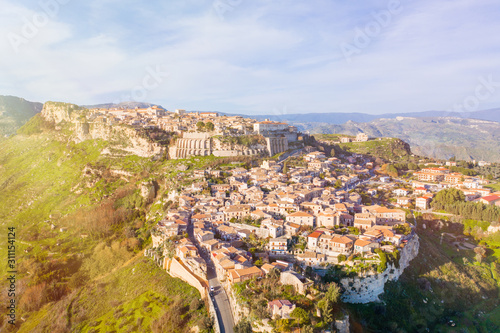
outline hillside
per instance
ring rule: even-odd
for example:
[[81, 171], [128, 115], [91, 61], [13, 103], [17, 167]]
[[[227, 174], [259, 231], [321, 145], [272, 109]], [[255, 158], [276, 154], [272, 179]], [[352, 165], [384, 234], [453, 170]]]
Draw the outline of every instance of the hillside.
[[[364, 305], [353, 305], [349, 306], [355, 320], [370, 328], [370, 332], [466, 332], [474, 333], [485, 332], [498, 332], [500, 325], [500, 317], [498, 291], [500, 270], [498, 266], [499, 252], [487, 253], [487, 257], [480, 262], [477, 261], [474, 250], [470, 249], [459, 249], [454, 238], [464, 239], [463, 225], [436, 219], [427, 220], [418, 215], [418, 232], [420, 239], [419, 259], [414, 261], [397, 282], [393, 282], [387, 285], [381, 303], [372, 303]], [[499, 245], [498, 235], [484, 239], [495, 247]]]
[[360, 123], [349, 121], [342, 125], [308, 125], [304, 127], [314, 133], [342, 133], [352, 135], [362, 132], [366, 133], [369, 137], [396, 137], [409, 143], [413, 153], [424, 156], [443, 159], [447, 159], [453, 156], [462, 160], [482, 160], [496, 162], [500, 160], [500, 123], [490, 121], [453, 118], [409, 118], [401, 117], [394, 119], [380, 119], [365, 123]]
[[[150, 229], [163, 209], [162, 198], [181, 181], [177, 177], [179, 161], [157, 161], [132, 155], [115, 157], [104, 152], [111, 146], [106, 140], [91, 139], [78, 143], [67, 140], [72, 133], [63, 127], [58, 131], [39, 116], [35, 116], [19, 130], [19, 134], [4, 140], [0, 152], [0, 219], [4, 228], [14, 227], [16, 235], [17, 285], [17, 319], [15, 328], [7, 323], [6, 308], [1, 311], [0, 332], [90, 332], [123, 331], [184, 332], [195, 326], [206, 333], [211, 324], [198, 291], [180, 280], [172, 278], [141, 253], [150, 243]], [[0, 268], [2, 299], [6, 299], [7, 281], [7, 267], [3, 264]], [[154, 198], [141, 196], [141, 188], [155, 186]], [[6, 241], [0, 247], [1, 256], [7, 258]], [[214, 159], [208, 157], [199, 161], [201, 167]]]
[[365, 142], [358, 142], [340, 143], [338, 142], [340, 137], [346, 135], [328, 134], [315, 134], [314, 137], [319, 141], [333, 146], [337, 153], [343, 151], [353, 153], [361, 154], [383, 159], [389, 161], [400, 161], [409, 159], [412, 155], [409, 144], [397, 138], [383, 138], [371, 139]]
[[22, 98], [11, 96], [0, 96], [0, 139], [4, 137], [9, 136], [15, 133], [17, 129], [27, 122], [29, 119], [42, 110], [42, 103], [30, 102]]

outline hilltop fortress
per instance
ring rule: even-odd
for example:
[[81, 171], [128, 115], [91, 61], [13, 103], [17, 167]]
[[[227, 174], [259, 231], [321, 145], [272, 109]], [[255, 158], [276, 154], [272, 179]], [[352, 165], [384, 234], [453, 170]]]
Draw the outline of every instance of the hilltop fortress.
[[289, 143], [298, 141], [299, 137], [296, 128], [285, 123], [273, 122], [267, 120], [262, 122], [239, 116], [219, 116], [216, 112], [194, 113], [185, 113], [181, 110], [176, 110], [173, 117], [162, 122], [162, 129], [174, 131], [181, 136], [169, 150], [169, 155], [171, 159], [184, 158], [192, 156], [205, 156], [209, 155], [220, 156], [256, 155], [267, 154], [271, 156], [287, 150]]
[[[168, 158], [175, 159], [188, 158], [192, 156], [207, 156], [212, 155], [220, 157], [232, 156], [265, 155], [271, 156], [289, 150], [289, 144], [302, 140], [296, 128], [285, 123], [266, 120], [261, 122], [249, 118], [221, 115], [216, 112], [188, 112], [178, 109], [174, 112], [170, 112], [158, 106], [130, 109], [117, 107], [85, 109], [75, 105], [65, 103], [47, 102], [44, 106], [41, 114], [45, 119], [58, 125], [62, 123], [71, 124], [75, 132], [73, 138], [77, 142], [92, 139], [102, 139], [115, 142], [122, 151], [146, 157], [161, 156], [168, 153]], [[168, 143], [160, 143], [140, 134], [146, 131], [156, 131], [157, 136], [169, 137]]]

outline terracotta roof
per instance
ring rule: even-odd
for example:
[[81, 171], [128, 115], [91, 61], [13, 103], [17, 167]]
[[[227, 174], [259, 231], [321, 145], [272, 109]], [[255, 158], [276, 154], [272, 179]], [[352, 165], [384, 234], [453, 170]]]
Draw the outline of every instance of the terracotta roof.
[[311, 233], [308, 237], [309, 238], [318, 238], [324, 233], [321, 231], [315, 231]]
[[356, 246], [358, 246], [363, 247], [368, 245], [372, 243], [370, 242], [365, 240], [357, 239], [354, 244]]
[[492, 202], [500, 199], [500, 196], [495, 195], [491, 195], [489, 196], [485, 196], [481, 198], [480, 199], [490, 202]]
[[338, 243], [347, 244], [353, 241], [353, 240], [348, 237], [344, 236], [340, 236], [342, 237], [333, 237], [331, 241], [331, 242]]
[[288, 215], [288, 216], [295, 217], [313, 217], [313, 215], [300, 211], [298, 212], [296, 212]]

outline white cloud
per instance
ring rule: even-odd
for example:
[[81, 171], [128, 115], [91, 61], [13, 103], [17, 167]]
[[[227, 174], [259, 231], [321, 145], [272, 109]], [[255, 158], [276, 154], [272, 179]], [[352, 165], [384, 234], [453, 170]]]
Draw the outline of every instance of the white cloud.
[[[162, 64], [170, 74], [158, 87], [147, 92], [147, 100], [172, 108], [218, 110], [228, 112], [369, 112], [373, 113], [446, 109], [472, 93], [480, 76], [491, 75], [500, 82], [499, 34], [500, 24], [496, 19], [500, 6], [493, 1], [421, 1], [417, 2], [401, 1], [402, 11], [348, 63], [338, 48], [341, 43], [352, 41], [357, 27], [362, 29], [373, 20], [371, 13], [386, 9], [388, 1], [356, 2], [316, 0], [306, 2], [276, 1], [243, 1], [221, 19], [214, 13], [212, 1], [199, 0], [146, 3], [140, 5], [132, 1], [91, 1], [87, 3], [70, 2], [15, 53], [6, 36], [23, 28], [23, 17], [32, 18], [40, 9], [36, 6], [23, 6], [14, 1], [0, 0], [0, 28], [2, 57], [0, 68], [4, 82], [0, 94], [12, 94], [38, 101], [60, 100], [82, 104], [109, 102], [127, 94], [143, 81], [148, 69]], [[479, 106], [490, 107], [500, 104], [500, 90]]]

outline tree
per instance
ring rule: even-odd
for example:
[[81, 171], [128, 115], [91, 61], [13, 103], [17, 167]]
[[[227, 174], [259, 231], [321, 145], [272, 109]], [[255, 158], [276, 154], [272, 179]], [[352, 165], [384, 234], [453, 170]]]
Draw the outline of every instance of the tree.
[[205, 125], [206, 130], [211, 132], [212, 131], [213, 131], [215, 127], [213, 123], [211, 122], [207, 122]]
[[302, 333], [314, 333], [314, 327], [310, 325], [306, 326], [305, 325], [302, 329]]
[[388, 166], [387, 164], [386, 171], [387, 175], [391, 176], [392, 177], [397, 177], [398, 175], [398, 171], [396, 167], [394, 165], [390, 164]]
[[[278, 332], [290, 332], [290, 321], [287, 319], [280, 319], [276, 320], [276, 327], [275, 331]], [[234, 332], [236, 333], [236, 331]]]
[[360, 232], [359, 228], [355, 227], [348, 227], [350, 233], [355, 235], [359, 235], [360, 233]]
[[398, 224], [394, 226], [394, 229], [396, 232], [397, 233], [405, 235], [407, 235], [411, 233], [411, 228], [409, 224], [408, 223], [404, 223], [402, 224]]
[[416, 170], [418, 169], [418, 165], [414, 163], [409, 163], [408, 166], [408, 170]]
[[200, 131], [204, 131], [205, 129], [205, 123], [201, 121], [200, 121], [198, 122], [197, 122], [196, 126], [199, 132]]
[[251, 325], [248, 321], [244, 320], [241, 320], [238, 324], [234, 326], [234, 333], [253, 333]]
[[339, 302], [341, 293], [340, 292], [341, 289], [340, 288], [336, 283], [331, 283], [325, 295], [325, 297], [326, 299], [334, 304], [336, 304]]
[[301, 325], [305, 324], [309, 322], [309, 315], [307, 311], [300, 307], [296, 307], [291, 313], [290, 316], [296, 320], [299, 325]]
[[281, 273], [279, 269], [276, 268], [272, 268], [269, 272], [269, 277], [272, 279], [279, 280], [280, 278]]
[[378, 254], [378, 255], [380, 259], [380, 263], [377, 268], [377, 272], [381, 273], [385, 271], [387, 268], [387, 255], [383, 251], [379, 249], [374, 249], [375, 253]]
[[337, 189], [342, 187], [342, 181], [339, 179], [337, 179], [334, 185], [334, 189], [335, 188]]
[[332, 282], [329, 287], [323, 298], [319, 303], [318, 301], [318, 307], [321, 311], [323, 317], [326, 323], [330, 323], [334, 321], [334, 317], [336, 306], [340, 300], [340, 287], [336, 283]]
[[282, 173], [284, 174], [288, 173], [288, 167], [287, 162], [284, 162], [283, 167]]

